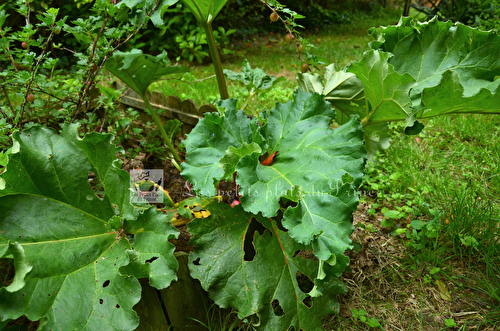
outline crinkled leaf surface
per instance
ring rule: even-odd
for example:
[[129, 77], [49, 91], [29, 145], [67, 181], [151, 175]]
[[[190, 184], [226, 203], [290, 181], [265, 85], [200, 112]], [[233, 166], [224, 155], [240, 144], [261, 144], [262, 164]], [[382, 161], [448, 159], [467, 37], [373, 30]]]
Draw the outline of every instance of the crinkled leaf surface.
[[493, 32], [482, 31], [460, 24], [454, 24], [450, 22], [441, 22], [435, 19], [422, 23], [410, 18], [402, 18], [398, 25], [370, 30], [376, 40], [371, 43], [372, 48], [392, 53], [394, 56], [388, 59], [388, 63], [400, 74], [410, 74], [415, 80], [415, 84], [409, 92], [412, 100], [413, 114], [415, 118], [431, 117], [443, 114], [458, 113], [500, 113], [498, 86], [500, 82], [500, 63], [499, 59], [500, 49], [500, 36]]
[[[281, 198], [288, 196], [290, 191], [300, 187], [302, 197], [295, 208], [290, 207], [285, 214], [283, 224], [290, 232], [290, 236], [301, 243], [307, 245], [312, 243], [315, 248], [315, 254], [318, 258], [332, 262], [350, 246], [349, 236], [352, 231], [351, 214], [358, 202], [356, 191], [363, 175], [365, 151], [363, 144], [363, 135], [359, 122], [355, 119], [334, 130], [329, 126], [335, 114], [330, 105], [320, 95], [298, 91], [293, 102], [280, 104], [267, 115], [266, 124], [261, 130], [254, 121], [252, 127], [245, 124], [244, 128], [253, 134], [241, 135], [242, 129], [241, 121], [236, 120], [238, 113], [233, 109], [227, 109], [224, 119], [214, 114], [199, 123], [193, 134], [189, 134], [185, 142], [187, 154], [183, 174], [198, 190], [216, 192], [214, 187], [223, 176], [222, 168], [229, 169], [228, 161], [231, 160], [237, 173], [237, 182], [240, 186], [241, 203], [244, 209], [255, 214], [261, 213], [265, 217], [272, 217], [277, 215]], [[254, 142], [261, 146], [266, 145], [269, 153], [278, 151], [277, 155], [268, 167], [260, 163], [258, 150], [254, 148], [246, 148], [247, 153], [238, 153], [229, 146], [235, 146], [240, 151], [244, 141], [250, 144]], [[251, 122], [246, 118], [244, 123]], [[261, 154], [266, 153], [263, 147]], [[196, 166], [189, 165], [193, 161]], [[254, 141], [248, 138], [259, 139]]]
[[142, 97], [144, 97], [150, 84], [160, 79], [166, 75], [177, 73], [189, 72], [189, 68], [184, 66], [169, 66], [170, 62], [165, 52], [155, 57], [148, 54], [143, 54], [141, 50], [134, 49], [128, 52], [122, 52], [118, 51], [113, 54], [113, 56], [106, 61], [106, 68]]
[[[454, 24], [450, 22], [441, 22], [436, 19], [421, 23], [411, 18], [402, 18], [397, 25], [372, 29], [370, 32], [376, 40], [370, 43], [373, 50], [365, 53], [362, 60], [349, 66], [346, 71], [334, 72], [333, 67], [328, 70], [322, 83], [318, 75], [305, 74], [299, 77], [299, 84], [303, 90], [314, 91], [324, 94], [336, 109], [338, 123], [344, 123], [345, 117], [339, 113], [351, 114], [355, 113], [360, 115], [366, 135], [367, 149], [371, 155], [377, 150], [387, 148], [390, 142], [386, 124], [391, 121], [405, 121], [408, 126], [412, 127], [417, 119], [432, 117], [445, 114], [468, 113], [500, 114], [500, 99], [498, 86], [500, 82], [500, 36], [493, 32], [480, 31], [461, 24]], [[356, 96], [362, 97], [356, 92], [357, 80], [363, 83], [366, 102], [365, 106]], [[357, 78], [347, 77], [348, 73], [354, 73]]]
[[363, 120], [365, 127], [374, 124], [402, 120], [413, 123], [412, 119], [411, 100], [409, 94], [410, 89], [415, 85], [415, 80], [410, 74], [399, 74], [388, 64], [388, 60], [392, 55], [389, 53], [372, 50], [365, 52], [361, 61], [351, 64], [348, 71], [354, 73], [363, 83], [365, 88], [364, 91], [367, 102], [366, 112]]
[[[226, 160], [232, 158], [231, 153], [241, 154], [242, 153], [252, 153], [258, 150], [265, 150], [265, 143], [263, 138], [259, 132], [260, 130], [256, 119], [250, 119], [245, 115], [243, 111], [235, 112], [235, 102], [231, 102], [226, 105], [229, 109], [225, 111], [225, 115], [221, 116], [216, 113], [209, 113], [203, 118], [182, 143], [185, 147], [187, 152], [186, 157], [186, 162], [182, 164], [182, 176], [188, 179], [199, 196], [215, 196], [217, 192], [215, 184], [225, 177], [226, 167], [230, 167], [235, 168], [235, 166], [224, 162], [224, 167], [219, 166], [219, 163], [224, 156]], [[231, 146], [232, 148], [226, 157], [226, 153]], [[237, 162], [241, 156], [231, 162]], [[247, 145], [252, 144], [253, 148]]]
[[[300, 186], [304, 195], [296, 207], [287, 209], [282, 223], [290, 232], [290, 236], [299, 242], [307, 245], [312, 242], [315, 249], [315, 255], [322, 260], [330, 260], [334, 255], [341, 254], [350, 246], [349, 234], [353, 231], [350, 215], [356, 208], [358, 201], [356, 191], [363, 174], [365, 151], [363, 144], [363, 134], [358, 121], [354, 118], [346, 124], [334, 130], [330, 126], [334, 113], [331, 107], [320, 95], [298, 92], [293, 102], [278, 105], [272, 110], [262, 131], [271, 151], [279, 151], [272, 164], [268, 166], [262, 165], [255, 154], [244, 156], [235, 168], [238, 173], [237, 182], [240, 186], [241, 201], [245, 210], [255, 213], [261, 212], [264, 217], [276, 216], [281, 197], [286, 195], [288, 191]], [[348, 174], [352, 181], [344, 182], [344, 174]]]
[[399, 74], [410, 74], [417, 82], [411, 93], [413, 98], [421, 93], [424, 89], [444, 83], [442, 77], [445, 72], [450, 71], [456, 72], [464, 89], [464, 97], [469, 97], [478, 93], [484, 87], [492, 92], [496, 90], [500, 81], [494, 78], [499, 76], [500, 70], [500, 63], [498, 54], [500, 53], [500, 36], [494, 32], [481, 31], [459, 23], [455, 24], [450, 21], [446, 22], [441, 22], [436, 19], [421, 23], [411, 18], [402, 17], [398, 25], [374, 29], [370, 32], [376, 40], [371, 43], [372, 48], [392, 53], [394, 56], [388, 61]]
[[[202, 285], [219, 306], [236, 308], [242, 318], [256, 313], [258, 318], [256, 329], [261, 330], [287, 330], [292, 326], [297, 330], [321, 330], [323, 316], [338, 312], [337, 294], [346, 292], [346, 286], [330, 275], [322, 280], [318, 280], [316, 286], [321, 287], [324, 295], [312, 299], [308, 293], [310, 289], [300, 287], [299, 282], [310, 281], [311, 287], [318, 270], [318, 262], [301, 256], [297, 253], [312, 248], [295, 242], [286, 232], [280, 231], [273, 220], [260, 219], [267, 229], [262, 233], [248, 231], [254, 215], [244, 211], [239, 205], [234, 208], [216, 201], [207, 207], [213, 213], [208, 219], [196, 220], [188, 224], [188, 230], [193, 236], [191, 243], [195, 245], [195, 251], [189, 255], [192, 276], [199, 279]], [[245, 260], [245, 242], [254, 247], [256, 255], [250, 260]], [[247, 236], [253, 237], [253, 243], [248, 240]]]
[[[364, 94], [364, 83], [354, 74], [345, 70], [339, 71], [335, 70], [334, 64], [330, 64], [326, 69], [323, 80], [317, 73], [311, 74], [312, 73], [299, 74], [298, 79], [299, 88], [304, 91], [320, 93], [325, 96], [325, 100], [329, 102], [336, 111], [336, 123], [343, 124], [347, 123], [352, 115], [356, 115], [363, 119], [370, 115], [366, 106], [366, 100]], [[364, 127], [365, 137], [365, 145], [369, 156], [375, 155], [376, 151], [388, 148], [390, 144], [390, 138], [387, 123], [379, 123], [377, 124]]]
[[[134, 330], [140, 322], [132, 308], [139, 300], [141, 288], [137, 277], [148, 277], [156, 288], [166, 288], [176, 277], [177, 262], [173, 255], [174, 248], [167, 240], [177, 235], [177, 231], [168, 221], [168, 217], [152, 208], [137, 214], [129, 203], [129, 175], [120, 169], [116, 157], [117, 148], [111, 144], [112, 136], [93, 133], [80, 140], [77, 134], [77, 126], [65, 126], [63, 136], [57, 135], [53, 130], [37, 127], [13, 135], [15, 143], [19, 146], [19, 151], [10, 155], [6, 171], [1, 175], [0, 206], [0, 252], [5, 252], [5, 246], [17, 247], [14, 255], [16, 275], [24, 275], [25, 284], [18, 289], [0, 288], [0, 320], [13, 319], [25, 314], [31, 320], [41, 320], [40, 329], [45, 330]], [[89, 172], [95, 173], [104, 190], [96, 193], [87, 181]], [[28, 260], [32, 269], [26, 273]], [[22, 262], [23, 267], [18, 268], [16, 262]]]

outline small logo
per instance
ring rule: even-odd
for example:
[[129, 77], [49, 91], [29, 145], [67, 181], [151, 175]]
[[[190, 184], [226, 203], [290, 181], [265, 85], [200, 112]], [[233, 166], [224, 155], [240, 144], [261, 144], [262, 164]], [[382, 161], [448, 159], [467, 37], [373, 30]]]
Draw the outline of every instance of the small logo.
[[136, 170], [130, 170], [130, 174], [131, 178], [130, 187], [131, 194], [130, 199], [130, 203], [163, 203], [164, 196], [163, 189], [163, 170], [159, 169], [138, 169]]

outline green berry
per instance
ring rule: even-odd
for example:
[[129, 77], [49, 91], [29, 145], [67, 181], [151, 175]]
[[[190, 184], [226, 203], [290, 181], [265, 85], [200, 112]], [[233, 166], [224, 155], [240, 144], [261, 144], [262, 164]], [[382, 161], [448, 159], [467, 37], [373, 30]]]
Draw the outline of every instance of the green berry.
[[275, 12], [273, 12], [272, 14], [271, 12], [270, 19], [272, 22], [276, 22], [277, 21], [279, 17], [277, 13]]
[[287, 42], [291, 42], [294, 38], [293, 34], [289, 33], [288, 33], [285, 38], [285, 39]]

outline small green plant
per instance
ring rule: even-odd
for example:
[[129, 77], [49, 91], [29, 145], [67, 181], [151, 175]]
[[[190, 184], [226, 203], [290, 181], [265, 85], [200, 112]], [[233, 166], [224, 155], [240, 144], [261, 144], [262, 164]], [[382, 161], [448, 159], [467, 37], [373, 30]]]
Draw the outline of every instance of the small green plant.
[[365, 230], [369, 232], [369, 233], [373, 233], [377, 231], [377, 229], [373, 228], [373, 224], [370, 224], [366, 225], [360, 222], [356, 224], [356, 226]]
[[380, 323], [377, 319], [373, 317], [369, 318], [367, 312], [363, 309], [351, 309], [353, 319], [357, 319], [362, 322], [368, 326], [372, 328], [378, 328], [383, 329]]
[[262, 69], [258, 68], [252, 69], [247, 59], [245, 61], [242, 68], [241, 74], [228, 69], [224, 69], [224, 74], [228, 80], [234, 80], [239, 81], [243, 83], [245, 88], [248, 92], [248, 96], [241, 107], [238, 107], [242, 110], [246, 110], [245, 109], [253, 97], [258, 94], [264, 91], [269, 90], [274, 88], [277, 84], [286, 79], [283, 77], [276, 77], [268, 75]]
[[493, 209], [491, 203], [480, 197], [475, 195], [472, 191], [459, 189], [451, 193], [451, 201], [445, 221], [445, 231], [446, 235], [451, 241], [455, 249], [462, 254], [465, 251], [472, 249], [476, 251], [488, 249], [490, 247], [497, 245], [497, 239], [500, 232], [497, 223], [499, 222], [494, 218]]
[[446, 328], [453, 328], [457, 326], [456, 322], [455, 321], [453, 318], [447, 318], [449, 319], [444, 319], [445, 324]]
[[237, 331], [252, 330], [252, 324], [250, 320], [240, 321], [237, 317], [238, 313], [230, 309], [225, 309], [221, 308], [214, 304], [212, 304], [206, 312], [206, 323], [203, 322], [196, 319], [191, 319], [204, 328], [204, 330], [211, 331]]
[[429, 271], [429, 274], [424, 275], [424, 283], [433, 283], [431, 282], [438, 279], [437, 273], [438, 274], [441, 270], [441, 268], [435, 267]]

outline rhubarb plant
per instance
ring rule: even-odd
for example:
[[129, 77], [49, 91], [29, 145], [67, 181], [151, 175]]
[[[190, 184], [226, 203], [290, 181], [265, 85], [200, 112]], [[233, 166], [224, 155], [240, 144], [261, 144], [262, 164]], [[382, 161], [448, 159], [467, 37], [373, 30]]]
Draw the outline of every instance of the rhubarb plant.
[[[182, 175], [189, 180], [198, 196], [215, 197], [220, 194], [218, 187], [223, 180], [231, 181], [235, 176], [240, 204], [231, 205], [213, 202], [208, 208], [213, 215], [207, 219], [188, 223], [195, 250], [190, 256], [192, 276], [198, 279], [219, 306], [236, 308], [242, 318], [257, 313], [259, 329], [266, 330], [275, 329], [318, 330], [324, 315], [338, 311], [336, 295], [345, 291], [345, 286], [337, 279], [350, 261], [343, 253], [352, 247], [349, 237], [353, 230], [352, 215], [358, 204], [358, 187], [363, 175], [365, 151], [360, 123], [355, 117], [345, 124], [335, 129], [329, 127], [336, 113], [321, 95], [298, 91], [292, 101], [278, 105], [271, 111], [261, 114], [260, 120], [248, 118], [242, 111], [236, 111], [234, 102], [226, 102], [224, 114], [210, 113], [205, 116], [183, 142], [186, 149], [186, 162], [182, 164]], [[301, 288], [299, 279], [303, 276], [307, 278], [311, 286], [307, 289]], [[306, 259], [300, 252], [307, 253]]]
[[[350, 261], [343, 253], [352, 247], [349, 237], [353, 230], [351, 216], [358, 203], [357, 189], [363, 175], [365, 154], [360, 123], [356, 118], [333, 130], [330, 125], [336, 114], [322, 96], [298, 91], [293, 101], [278, 105], [258, 120], [236, 110], [234, 100], [226, 101], [224, 115], [209, 113], [200, 122], [184, 142], [187, 154], [182, 173], [191, 183], [198, 196], [176, 204], [170, 203], [162, 212], [154, 208], [139, 208], [130, 203], [130, 176], [120, 169], [121, 162], [116, 159], [117, 147], [112, 144], [113, 135], [93, 133], [79, 138], [76, 125], [65, 125], [61, 136], [52, 130], [37, 126], [13, 135], [14, 145], [0, 179], [0, 257], [11, 259], [16, 272], [11, 282], [0, 288], [0, 319], [2, 323], [24, 315], [31, 320], [40, 320], [40, 330], [133, 330], [140, 324], [133, 307], [140, 300], [141, 288], [138, 279], [145, 278], [157, 289], [167, 288], [176, 277], [177, 262], [173, 254], [174, 246], [167, 241], [178, 234], [171, 221], [195, 218], [188, 225], [195, 251], [190, 254], [190, 268], [193, 277], [197, 278], [219, 306], [236, 308], [241, 318], [251, 316], [257, 330], [286, 329], [318, 330], [325, 316], [338, 311], [337, 295], [346, 291], [346, 287], [338, 278]], [[238, 186], [237, 204], [225, 203], [217, 189], [222, 180], [234, 178]]]
[[[13, 259], [15, 275], [11, 284], [0, 288], [0, 322], [24, 316], [33, 321], [40, 320], [40, 330], [134, 330], [140, 322], [132, 307], [140, 300], [141, 290], [138, 278], [148, 278], [151, 285], [159, 289], [166, 288], [176, 279], [177, 261], [173, 255], [175, 247], [167, 241], [178, 236], [178, 231], [169, 221], [176, 211], [159, 212], [156, 208], [138, 209], [129, 202], [130, 175], [120, 168], [120, 162], [115, 158], [119, 149], [111, 143], [113, 135], [93, 133], [81, 138], [77, 135], [77, 125], [66, 125], [62, 137], [52, 130], [36, 126], [21, 133], [13, 133], [14, 146], [0, 180], [0, 257]], [[95, 174], [95, 184], [89, 183], [89, 173]]]
[[494, 32], [484, 32], [458, 23], [442, 22], [436, 19], [421, 23], [411, 18], [402, 17], [397, 25], [370, 29], [370, 34], [376, 39], [370, 43], [372, 50], [366, 52], [361, 60], [350, 65], [343, 70], [337, 72], [332, 64], [328, 67], [323, 79], [317, 74], [299, 74], [299, 86], [302, 90], [323, 94], [337, 111], [337, 122], [342, 123], [348, 121], [351, 115], [356, 114], [362, 119], [368, 151], [372, 154], [389, 146], [388, 123], [399, 121], [406, 123], [406, 134], [417, 134], [425, 127], [420, 121], [431, 117], [469, 113], [488, 114], [500, 114], [500, 93], [498, 87], [500, 83], [500, 63], [497, 58], [500, 51], [500, 36]]

